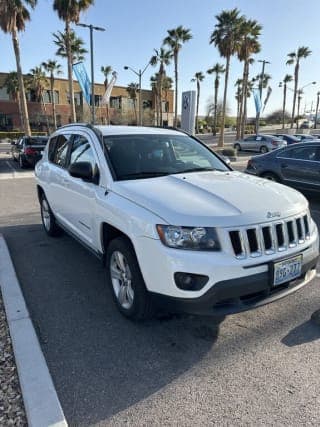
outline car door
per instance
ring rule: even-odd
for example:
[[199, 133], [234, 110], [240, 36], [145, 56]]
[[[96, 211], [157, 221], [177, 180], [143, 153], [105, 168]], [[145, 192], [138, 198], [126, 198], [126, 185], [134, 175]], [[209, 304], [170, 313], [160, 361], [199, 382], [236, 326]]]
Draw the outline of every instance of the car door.
[[[65, 201], [62, 212], [67, 227], [79, 238], [85, 242], [89, 246], [94, 247], [94, 222], [96, 194], [99, 190], [99, 183], [97, 179], [96, 183], [87, 182], [80, 178], [72, 177], [67, 171], [67, 177], [64, 186]], [[99, 165], [97, 155], [94, 148], [93, 142], [90, 135], [84, 132], [79, 131], [79, 133], [73, 135], [70, 150], [68, 157], [68, 165], [70, 166], [75, 163], [80, 162], [89, 162], [98, 176]]]
[[317, 145], [309, 144], [304, 147], [293, 148], [289, 150], [285, 150], [284, 152], [279, 154], [279, 158], [281, 174], [283, 178], [283, 181], [289, 185], [301, 190], [320, 190], [320, 150]]
[[65, 210], [65, 206], [68, 202], [68, 196], [66, 192], [66, 185], [68, 182], [68, 171], [66, 170], [67, 164], [67, 158], [71, 141], [71, 133], [62, 133], [50, 140], [48, 151], [48, 159], [50, 163], [48, 181], [48, 185], [46, 189], [46, 193], [49, 204], [59, 222], [66, 226]]
[[257, 136], [253, 135], [246, 138], [245, 137], [242, 143], [241, 142], [241, 147], [243, 150], [247, 150], [250, 151], [254, 149], [255, 141], [256, 137]]

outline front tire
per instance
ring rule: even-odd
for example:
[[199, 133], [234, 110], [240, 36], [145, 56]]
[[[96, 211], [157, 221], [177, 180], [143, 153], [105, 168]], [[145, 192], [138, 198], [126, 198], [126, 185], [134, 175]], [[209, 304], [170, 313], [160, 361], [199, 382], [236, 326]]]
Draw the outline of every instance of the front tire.
[[271, 172], [267, 172], [263, 174], [262, 177], [271, 181], [276, 182], [281, 182], [278, 176], [275, 174]]
[[153, 313], [153, 309], [151, 299], [146, 288], [134, 250], [130, 241], [124, 237], [118, 237], [111, 241], [107, 249], [106, 260], [107, 278], [110, 285], [114, 300], [119, 310], [124, 316], [133, 320], [143, 320], [151, 317]]
[[56, 237], [60, 235], [61, 235], [62, 231], [61, 229], [56, 222], [56, 220], [52, 212], [48, 202], [44, 194], [42, 194], [40, 200], [40, 205], [41, 215], [43, 227], [46, 233], [51, 237]]
[[21, 155], [20, 155], [18, 160], [19, 164], [19, 166], [21, 169], [25, 169], [27, 167]]
[[240, 143], [239, 145], [238, 143], [234, 145], [234, 149], [238, 150], [236, 151], [241, 151], [241, 148]]

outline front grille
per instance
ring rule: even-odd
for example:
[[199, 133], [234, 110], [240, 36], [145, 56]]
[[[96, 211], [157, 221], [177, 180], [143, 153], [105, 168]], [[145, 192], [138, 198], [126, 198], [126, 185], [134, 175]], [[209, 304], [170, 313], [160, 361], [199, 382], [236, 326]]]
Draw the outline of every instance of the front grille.
[[293, 248], [309, 239], [310, 239], [309, 224], [308, 214], [285, 221], [280, 221], [253, 227], [229, 230], [229, 235], [234, 254], [239, 259], [250, 257], [258, 257], [264, 254], [268, 255], [287, 250], [289, 248]]

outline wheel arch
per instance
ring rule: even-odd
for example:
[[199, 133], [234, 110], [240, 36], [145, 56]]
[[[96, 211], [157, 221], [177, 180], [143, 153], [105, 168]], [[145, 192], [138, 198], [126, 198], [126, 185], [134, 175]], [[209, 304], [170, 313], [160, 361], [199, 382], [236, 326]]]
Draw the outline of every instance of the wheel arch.
[[130, 243], [133, 249], [135, 250], [134, 247], [133, 243], [130, 237], [125, 233], [121, 230], [117, 228], [106, 222], [102, 222], [100, 229], [100, 234], [101, 246], [103, 253], [104, 257], [105, 257], [108, 246], [110, 242], [114, 239], [118, 237], [123, 237], [127, 239]]
[[269, 170], [267, 170], [263, 171], [260, 175], [262, 177], [264, 177], [269, 174], [272, 175], [276, 177], [279, 183], [283, 182], [282, 181], [282, 179], [279, 174], [273, 171]]
[[43, 196], [45, 193], [43, 188], [38, 184], [37, 185], [37, 194], [39, 202], [41, 201], [42, 194]]

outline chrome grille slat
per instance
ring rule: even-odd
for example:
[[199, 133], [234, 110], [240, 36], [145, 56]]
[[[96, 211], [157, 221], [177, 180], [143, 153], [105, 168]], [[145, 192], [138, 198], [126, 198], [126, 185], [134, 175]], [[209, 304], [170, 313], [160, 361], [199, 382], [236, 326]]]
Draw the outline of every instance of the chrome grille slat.
[[270, 255], [278, 252], [282, 252], [295, 247], [303, 243], [310, 238], [309, 227], [309, 218], [307, 214], [286, 220], [259, 225], [260, 226], [253, 225], [249, 227], [243, 227], [236, 229], [229, 230], [229, 236], [234, 253], [237, 259], [254, 258], [264, 255]]

